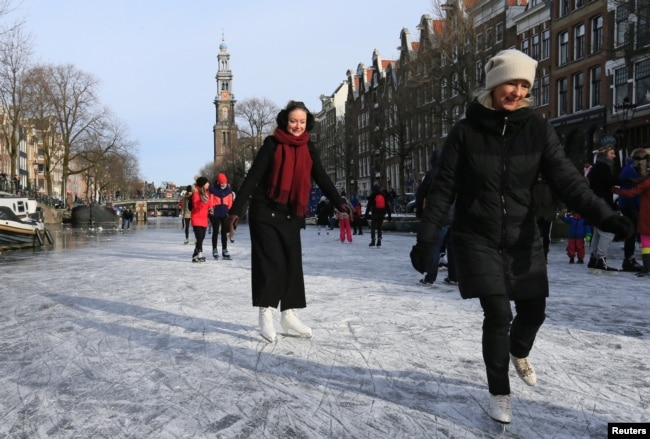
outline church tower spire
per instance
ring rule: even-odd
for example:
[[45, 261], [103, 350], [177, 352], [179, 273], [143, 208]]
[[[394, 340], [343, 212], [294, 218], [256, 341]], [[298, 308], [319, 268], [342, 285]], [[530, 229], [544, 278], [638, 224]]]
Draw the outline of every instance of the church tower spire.
[[214, 140], [214, 161], [218, 168], [225, 170], [225, 158], [235, 145], [237, 138], [237, 130], [234, 111], [236, 101], [233, 91], [233, 74], [230, 68], [230, 56], [222, 29], [222, 38], [217, 58], [218, 62], [218, 67], [216, 76], [217, 88], [217, 94], [213, 102], [215, 106], [216, 116], [216, 121], [213, 128]]

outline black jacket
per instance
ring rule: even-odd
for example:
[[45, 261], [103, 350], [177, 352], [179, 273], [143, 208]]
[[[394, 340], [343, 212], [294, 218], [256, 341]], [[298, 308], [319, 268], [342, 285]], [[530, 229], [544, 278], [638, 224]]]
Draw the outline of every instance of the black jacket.
[[568, 159], [552, 126], [527, 107], [513, 112], [491, 110], [475, 101], [469, 105], [466, 118], [459, 121], [452, 129], [443, 148], [439, 171], [429, 192], [418, 233], [418, 241], [433, 243], [452, 203], [456, 199], [454, 221], [451, 228], [451, 237], [461, 296], [467, 298], [494, 295], [507, 295], [513, 300], [548, 296], [548, 283], [546, 266], [535, 218], [532, 190], [539, 172], [544, 176], [554, 194], [571, 210], [579, 213], [596, 225], [615, 213], [587, 187], [583, 178]]
[[[287, 206], [278, 206], [276, 202], [268, 197], [268, 185], [277, 143], [274, 136], [268, 136], [260, 148], [250, 169], [247, 174], [245, 179], [238, 191], [229, 213], [241, 216], [247, 203], [262, 205], [271, 208], [285, 210], [292, 215]], [[322, 192], [335, 207], [343, 204], [343, 200], [324, 169], [315, 148], [314, 142], [309, 141], [309, 151], [313, 161], [311, 173], [312, 180], [320, 187]]]

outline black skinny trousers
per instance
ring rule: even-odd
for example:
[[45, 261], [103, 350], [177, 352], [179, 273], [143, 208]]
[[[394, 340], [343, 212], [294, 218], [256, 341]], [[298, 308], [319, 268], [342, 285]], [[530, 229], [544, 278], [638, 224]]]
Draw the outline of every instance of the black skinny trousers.
[[528, 357], [533, 345], [537, 333], [545, 319], [546, 297], [529, 300], [515, 300], [516, 315], [513, 321], [513, 316], [509, 298], [505, 296], [487, 296], [479, 299], [484, 312], [482, 343], [482, 351], [486, 368], [489, 392], [494, 395], [510, 395], [509, 371], [510, 355], [520, 358]]
[[206, 235], [207, 229], [206, 227], [198, 226], [193, 226], [193, 229], [196, 241], [195, 246], [195, 248], [193, 256], [196, 256], [198, 253], [203, 251], [202, 246], [204, 239]]
[[[213, 228], [211, 242], [212, 240], [212, 248], [216, 249], [217, 247], [219, 236], [221, 237], [222, 251], [227, 249], [228, 236], [227, 238], [228, 229], [226, 226], [227, 221], [227, 217], [209, 217], [210, 222]], [[221, 231], [221, 233], [218, 232]]]

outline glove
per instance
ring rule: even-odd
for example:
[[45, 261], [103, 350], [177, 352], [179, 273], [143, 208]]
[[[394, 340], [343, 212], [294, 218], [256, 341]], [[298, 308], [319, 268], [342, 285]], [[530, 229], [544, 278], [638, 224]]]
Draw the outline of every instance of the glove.
[[590, 234], [586, 234], [584, 240], [585, 238], [585, 242], [589, 243], [591, 241], [592, 237], [592, 235]]
[[605, 219], [601, 224], [600, 229], [606, 232], [613, 233], [615, 234], [614, 241], [622, 241], [630, 237], [634, 234], [635, 230], [634, 224], [626, 217], [616, 214]]
[[234, 229], [236, 229], [239, 223], [240, 218], [239, 217], [238, 215], [228, 215], [227, 224], [228, 227]]
[[350, 219], [354, 218], [354, 212], [351, 206], [345, 203], [344, 203], [340, 205], [338, 209], [341, 212], [346, 212]]
[[433, 246], [434, 245], [419, 241], [412, 248], [410, 255], [412, 265], [418, 272], [422, 273], [426, 272], [428, 267], [430, 267], [433, 261], [431, 251]]

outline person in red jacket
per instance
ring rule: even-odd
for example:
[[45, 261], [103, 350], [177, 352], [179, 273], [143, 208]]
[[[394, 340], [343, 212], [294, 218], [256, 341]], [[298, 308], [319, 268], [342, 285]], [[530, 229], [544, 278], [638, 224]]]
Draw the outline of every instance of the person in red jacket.
[[191, 222], [195, 237], [195, 246], [192, 258], [192, 262], [205, 262], [205, 258], [202, 253], [202, 245], [205, 238], [208, 225], [208, 212], [211, 205], [210, 202], [209, 183], [207, 178], [202, 176], [196, 179], [196, 190], [192, 194], [192, 201]]
[[234, 193], [228, 183], [227, 176], [223, 173], [219, 173], [216, 179], [216, 184], [210, 187], [211, 207], [209, 214], [209, 219], [213, 229], [212, 236], [212, 254], [215, 259], [218, 259], [219, 255], [217, 247], [218, 240], [220, 234], [222, 247], [222, 258], [230, 261], [231, 257], [227, 248], [229, 228], [227, 224], [229, 210], [232, 206], [234, 197]]

